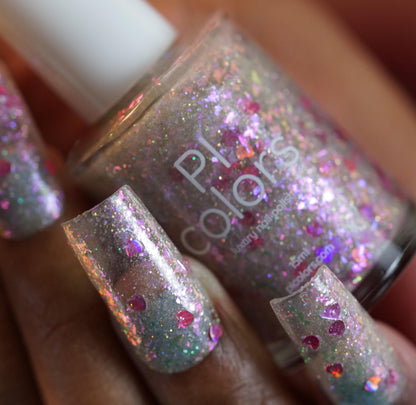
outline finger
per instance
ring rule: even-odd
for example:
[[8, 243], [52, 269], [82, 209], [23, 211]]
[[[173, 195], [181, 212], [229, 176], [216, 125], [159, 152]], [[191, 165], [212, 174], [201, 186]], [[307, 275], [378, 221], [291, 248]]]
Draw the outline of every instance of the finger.
[[[88, 398], [109, 398], [119, 395], [129, 401], [137, 403], [142, 397], [139, 381], [128, 385], [135, 377], [135, 373], [115, 342], [113, 367], [104, 367], [112, 342], [110, 333], [108, 340], [102, 339], [103, 347], [97, 350], [93, 342], [94, 335], [84, 326], [86, 322], [95, 323], [101, 308], [82, 273], [68, 271], [64, 275], [61, 271], [70, 269], [72, 257], [62, 255], [60, 246], [66, 246], [61, 230], [55, 221], [59, 218], [62, 211], [64, 198], [56, 173], [62, 166], [62, 161], [53, 161], [53, 155], [47, 153], [21, 97], [6, 71], [1, 68], [0, 73], [1, 144], [2, 156], [0, 160], [0, 233], [5, 238], [26, 240], [19, 242], [0, 241], [0, 253], [3, 258], [1, 272], [6, 292], [20, 327], [44, 397], [56, 403], [87, 402]], [[68, 210], [77, 208], [76, 191], [71, 189], [72, 203], [68, 204]], [[115, 382], [107, 391], [102, 390], [101, 383], [113, 378]], [[104, 324], [94, 330], [97, 334], [107, 332]], [[75, 333], [77, 325], [80, 330]]]
[[[70, 273], [71, 263], [61, 252], [61, 241], [54, 225], [41, 234], [37, 235], [23, 243], [8, 244], [4, 242], [0, 248], [3, 253], [8, 253], [3, 270], [5, 283], [24, 335], [39, 380], [43, 395], [47, 402], [72, 403], [82, 403], [97, 402], [105, 398], [106, 403], [138, 403], [146, 399], [137, 378], [133, 381], [135, 373], [118, 344], [112, 349], [114, 335], [106, 330], [106, 323], [102, 324], [101, 320], [105, 318], [89, 293], [88, 286], [79, 275]], [[254, 392], [256, 396], [272, 397], [272, 394], [283, 396], [282, 392], [273, 387], [264, 391], [262, 386]], [[70, 191], [71, 200], [68, 205], [68, 210], [77, 209], [76, 192]], [[20, 270], [17, 276], [9, 270], [15, 266]], [[19, 207], [15, 204], [10, 204], [10, 214]], [[210, 330], [210, 339], [214, 341], [218, 336]], [[109, 352], [111, 355], [111, 366], [107, 365]], [[101, 334], [110, 338], [104, 339], [97, 339]], [[235, 395], [232, 391], [231, 396], [238, 396], [239, 390]], [[26, 179], [20, 179], [23, 186]], [[27, 254], [21, 255], [24, 250]], [[108, 388], [103, 390], [102, 385]]]
[[416, 388], [416, 349], [415, 344], [411, 342], [406, 338], [388, 325], [379, 322], [379, 327], [384, 335], [386, 336], [390, 343], [394, 348], [394, 350], [403, 368], [403, 372], [407, 380], [406, 387], [402, 397], [402, 401], [398, 404], [410, 404], [414, 403], [415, 392]]
[[[323, 405], [328, 403], [322, 394], [310, 380], [306, 374], [304, 368], [293, 368], [279, 372], [276, 376], [276, 369], [270, 365], [270, 354], [263, 350], [264, 345], [259, 340], [257, 335], [253, 334], [252, 329], [247, 323], [219, 282], [207, 268], [194, 259], [189, 258], [192, 268], [196, 275], [208, 292], [213, 301], [223, 323], [225, 329], [229, 331], [230, 336], [237, 336], [233, 340], [239, 351], [239, 356], [243, 358], [248, 357], [257, 358], [258, 369], [255, 373], [257, 374], [265, 372], [262, 380], [266, 382], [279, 380], [289, 388], [296, 402], [300, 404], [306, 403], [310, 404], [315, 403]], [[248, 388], [254, 392], [261, 391], [262, 387], [252, 383], [256, 380], [252, 380], [245, 371], [243, 381], [247, 381]], [[243, 404], [246, 397], [241, 397]], [[238, 379], [234, 382], [238, 387]], [[236, 368], [242, 367], [237, 363]], [[247, 343], [242, 344], [243, 340]], [[250, 364], [248, 361], [244, 364]]]
[[377, 319], [381, 319], [398, 330], [414, 343], [416, 342], [416, 311], [410, 310], [408, 309], [413, 307], [413, 297], [416, 286], [416, 259], [413, 259], [410, 263], [406, 272], [401, 276], [397, 282], [387, 293], [374, 309], [371, 314]]
[[[304, 359], [307, 369], [334, 403], [347, 403], [384, 404], [399, 403], [410, 404], [415, 394], [414, 375], [414, 368], [407, 367], [388, 340], [380, 331], [375, 323], [351, 294], [327, 267], [321, 266], [311, 280], [297, 292], [286, 297], [273, 300], [271, 304], [276, 315]], [[412, 359], [416, 353], [415, 347], [408, 343], [400, 349], [409, 351]], [[402, 344], [397, 334], [394, 343]]]
[[[101, 305], [82, 272], [77, 272], [78, 265], [66, 248], [66, 242], [59, 224], [55, 223], [47, 229], [21, 242], [0, 241], [0, 253], [3, 258], [1, 273], [5, 287], [22, 333], [43, 397], [47, 403], [78, 404], [96, 402], [138, 404], [152, 402], [147, 392], [114, 336]], [[83, 204], [76, 190], [72, 189], [67, 193], [72, 197], [67, 203], [67, 213], [76, 211]], [[55, 160], [58, 155], [52, 155], [57, 170], [62, 169], [62, 161]], [[13, 202], [8, 208], [9, 213], [15, 209]]]
[[1, 287], [0, 290], [0, 322], [1, 326], [0, 333], [0, 404], [24, 404], [31, 405], [42, 404], [28, 359], [20, 335], [13, 317], [8, 308], [8, 303]]
[[[151, 403], [138, 377], [137, 372], [131, 365], [113, 333], [99, 300], [69, 251], [59, 224], [55, 224], [48, 229], [24, 242], [16, 243], [1, 242], [0, 249], [3, 260], [1, 271], [3, 279], [33, 364], [45, 402], [64, 404], [117, 403], [130, 404]], [[68, 203], [67, 215], [72, 215], [80, 204], [76, 199], [76, 193], [73, 189], [69, 195], [75, 196]]]
[[60, 215], [63, 205], [63, 194], [55, 178], [52, 165], [46, 154], [30, 115], [16, 87], [4, 67], [0, 64], [0, 89], [1, 97], [0, 106], [1, 148], [0, 171], [0, 234], [3, 238], [20, 240], [41, 230], [53, 223]]
[[[199, 403], [275, 403], [289, 404], [293, 402], [277, 377], [273, 365], [260, 344], [252, 334], [218, 284], [214, 285], [216, 300], [202, 288], [189, 266], [147, 210], [126, 185], [94, 208], [65, 223], [64, 228], [69, 241], [85, 270], [108, 306], [115, 321], [115, 326], [131, 354], [161, 402], [165, 404]], [[203, 272], [194, 262], [193, 268]], [[221, 323], [214, 305], [219, 312]]]

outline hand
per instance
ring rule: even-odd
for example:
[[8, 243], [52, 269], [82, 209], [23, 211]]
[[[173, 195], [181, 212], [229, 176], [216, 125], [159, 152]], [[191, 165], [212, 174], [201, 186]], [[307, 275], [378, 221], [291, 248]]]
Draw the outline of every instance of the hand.
[[[206, 269], [194, 264], [195, 270], [208, 291], [220, 316], [226, 333], [217, 348], [198, 366], [178, 375], [163, 375], [134, 367], [116, 337], [103, 304], [68, 247], [59, 223], [24, 242], [1, 242], [0, 250], [2, 256], [1, 275], [6, 297], [2, 297], [4, 326], [0, 334], [3, 361], [0, 367], [0, 398], [5, 403], [38, 403], [42, 401], [53, 404], [90, 403], [122, 404], [159, 402], [168, 404], [197, 403], [239, 404], [274, 403], [311, 403], [310, 395], [319, 403], [324, 403], [312, 383], [296, 384], [300, 377], [284, 376], [277, 372], [266, 350], [218, 283]], [[198, 2], [158, 0], [155, 4], [179, 27], [193, 19], [192, 12], [211, 11], [220, 6], [256, 38], [291, 76], [302, 87], [349, 133], [351, 137], [399, 183], [416, 202], [416, 184], [412, 175], [413, 152], [416, 141], [416, 122], [412, 105], [403, 93], [336, 17], [316, 3], [298, 0], [273, 2], [264, 0], [215, 2], [202, 0]], [[9, 49], [2, 45], [0, 54], [12, 70], [48, 143], [54, 146], [53, 154], [63, 174], [62, 157], [80, 134], [88, 135], [88, 128], [43, 85]], [[414, 389], [416, 377], [415, 363], [416, 315], [412, 310], [412, 290], [416, 283], [413, 262], [374, 312], [376, 317], [394, 326], [396, 330], [381, 326], [406, 367], [405, 372], [410, 389]], [[416, 62], [410, 37], [400, 38], [400, 46], [409, 52], [405, 67], [401, 59], [392, 57], [396, 44], [388, 44], [383, 36], [384, 30], [373, 22], [402, 14], [412, 19], [414, 6], [409, 0], [406, 8], [395, 9], [392, 5], [369, 2], [365, 5], [331, 1], [337, 9], [378, 52], [399, 73]], [[70, 218], [91, 206], [90, 202], [64, 178], [68, 209], [63, 218]], [[402, 86], [412, 91], [416, 86], [414, 77], [402, 76]], [[371, 28], [359, 26], [359, 17], [374, 24]], [[401, 24], [397, 23], [388, 33], [401, 33]], [[376, 8], [387, 12], [374, 18]]]

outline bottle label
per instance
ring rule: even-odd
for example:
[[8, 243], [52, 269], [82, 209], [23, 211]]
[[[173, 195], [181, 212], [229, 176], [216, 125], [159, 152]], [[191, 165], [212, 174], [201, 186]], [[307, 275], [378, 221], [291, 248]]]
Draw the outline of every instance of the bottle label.
[[[199, 143], [209, 156], [204, 155], [199, 149], [190, 149], [185, 152], [175, 161], [174, 166], [192, 185], [200, 193], [211, 193], [213, 197], [219, 200], [221, 204], [205, 209], [199, 217], [199, 228], [208, 238], [217, 239], [227, 238], [232, 228], [232, 216], [244, 221], [244, 210], [253, 209], [267, 197], [266, 185], [274, 186], [278, 181], [275, 176], [281, 171], [289, 169], [299, 161], [299, 153], [296, 147], [283, 145], [283, 136], [279, 136], [271, 141], [268, 151], [261, 152], [257, 159], [252, 160], [252, 167], [256, 168], [256, 174], [244, 173], [235, 178], [231, 185], [231, 198], [227, 197], [212, 185], [205, 186], [204, 171], [207, 165], [207, 159], [217, 165], [221, 165], [223, 169], [230, 169], [232, 164], [203, 137], [198, 138]], [[262, 231], [268, 229], [269, 225], [279, 217], [280, 212], [288, 208], [294, 201], [294, 196], [289, 193], [284, 193], [277, 201], [274, 207], [259, 220], [257, 225], [250, 230], [231, 250], [235, 254], [239, 254], [249, 245], [251, 245], [260, 239]], [[181, 232], [181, 240], [184, 246], [192, 253], [196, 255], [205, 255], [211, 248], [211, 242], [207, 241], [206, 245], [200, 249], [193, 246], [191, 237], [196, 228], [192, 224]], [[183, 163], [190, 159], [193, 164], [191, 169]], [[265, 163], [271, 159], [274, 171]], [[223, 209], [216, 208], [223, 204]], [[250, 146], [250, 154], [254, 154]], [[247, 193], [247, 186], [251, 189]]]

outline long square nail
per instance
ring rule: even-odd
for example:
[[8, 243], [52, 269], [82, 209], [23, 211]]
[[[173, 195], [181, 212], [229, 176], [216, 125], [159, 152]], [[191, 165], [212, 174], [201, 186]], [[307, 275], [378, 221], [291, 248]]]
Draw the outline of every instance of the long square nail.
[[214, 349], [222, 332], [218, 317], [207, 294], [192, 273], [187, 262], [181, 255], [159, 225], [129, 187], [124, 186], [97, 206], [63, 225], [69, 242], [88, 275], [111, 311], [119, 331], [134, 357], [140, 360], [153, 369], [161, 372], [172, 373], [186, 370], [199, 362]]
[[375, 323], [352, 295], [326, 266], [321, 266], [311, 280], [295, 293], [286, 297], [272, 300], [271, 305], [277, 317], [301, 354], [310, 372], [317, 379], [328, 396], [337, 404], [353, 404], [382, 405], [394, 403], [400, 396], [404, 383], [398, 362], [392, 348]]

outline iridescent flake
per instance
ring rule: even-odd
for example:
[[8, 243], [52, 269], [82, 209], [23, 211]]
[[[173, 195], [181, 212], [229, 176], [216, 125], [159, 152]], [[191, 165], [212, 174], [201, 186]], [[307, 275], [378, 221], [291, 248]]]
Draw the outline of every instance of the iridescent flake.
[[340, 378], [343, 373], [343, 368], [342, 364], [338, 363], [333, 363], [335, 364], [328, 365], [326, 368], [326, 372], [331, 374], [336, 378]]
[[133, 240], [129, 240], [124, 248], [126, 253], [129, 258], [133, 257], [139, 253], [143, 252], [143, 248], [141, 244], [137, 241]]
[[381, 378], [377, 376], [371, 376], [365, 383], [365, 390], [371, 392], [375, 392], [379, 389], [379, 385], [381, 381]]
[[323, 232], [323, 228], [318, 221], [313, 221], [312, 223], [307, 225], [306, 228], [306, 233], [312, 237], [315, 238], [320, 236]]
[[223, 333], [223, 330], [221, 325], [219, 324], [213, 324], [212, 326], [211, 324], [209, 331], [209, 335], [212, 341], [214, 342], [218, 342]]
[[247, 158], [250, 158], [254, 156], [254, 151], [250, 145], [241, 145], [237, 147], [236, 151], [236, 155], [239, 160], [243, 160]]
[[353, 260], [359, 264], [364, 267], [365, 266], [367, 265], [367, 250], [364, 245], [360, 245], [358, 246], [352, 250], [352, 256]]
[[255, 224], [256, 220], [255, 215], [250, 211], [245, 211], [242, 213], [243, 217], [243, 218], [240, 219], [241, 224], [245, 225], [246, 226], [251, 226]]
[[336, 319], [338, 319], [340, 315], [340, 307], [338, 303], [335, 303], [326, 307], [324, 312], [320, 314], [321, 318], [333, 320]]
[[226, 129], [222, 134], [222, 139], [225, 145], [235, 147], [235, 146], [239, 141], [239, 137], [241, 134], [241, 133], [237, 128], [236, 130]]

